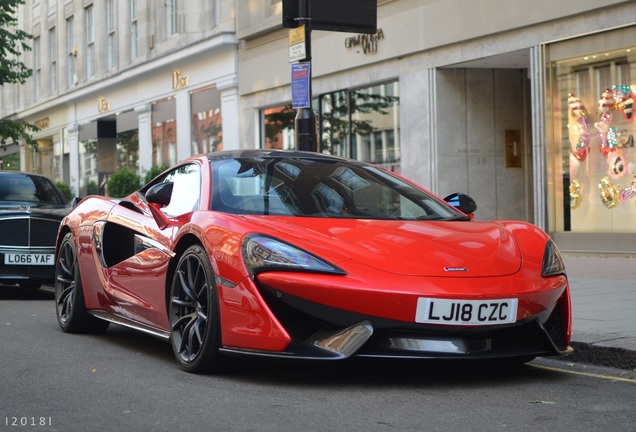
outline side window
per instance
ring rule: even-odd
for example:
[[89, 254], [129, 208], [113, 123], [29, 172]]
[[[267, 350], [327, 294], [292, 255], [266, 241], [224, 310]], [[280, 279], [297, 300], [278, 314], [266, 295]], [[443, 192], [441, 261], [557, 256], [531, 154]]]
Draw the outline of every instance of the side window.
[[165, 214], [171, 216], [175, 216], [187, 213], [192, 211], [198, 209], [199, 205], [201, 186], [200, 167], [195, 164], [189, 164], [177, 168], [166, 175], [162, 182], [173, 182], [174, 184], [170, 204], [162, 209]]

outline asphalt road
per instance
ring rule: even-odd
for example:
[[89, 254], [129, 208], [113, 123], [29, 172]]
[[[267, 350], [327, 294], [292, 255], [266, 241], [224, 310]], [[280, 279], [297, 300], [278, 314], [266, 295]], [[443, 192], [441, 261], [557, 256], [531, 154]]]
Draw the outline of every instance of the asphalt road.
[[365, 362], [295, 364], [275, 362], [236, 362], [231, 371], [223, 375], [197, 376], [180, 371], [168, 343], [114, 325], [101, 336], [70, 335], [62, 333], [56, 322], [52, 293], [45, 290], [28, 291], [0, 288], [0, 430], [95, 431], [178, 431], [186, 430], [219, 431], [464, 431], [605, 430], [636, 431], [636, 373], [543, 359], [535, 360], [532, 364], [508, 369], [460, 366], [434, 366], [423, 363]]

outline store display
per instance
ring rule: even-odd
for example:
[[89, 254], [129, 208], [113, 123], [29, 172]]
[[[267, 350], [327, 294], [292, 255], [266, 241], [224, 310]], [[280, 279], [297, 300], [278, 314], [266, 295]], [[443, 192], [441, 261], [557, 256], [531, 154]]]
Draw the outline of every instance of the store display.
[[631, 93], [624, 96], [619, 104], [619, 109], [627, 120], [630, 121], [633, 119], [632, 114], [634, 102], [634, 97]]
[[584, 105], [576, 95], [570, 94], [568, 97], [568, 103], [571, 116], [577, 120], [578, 138], [575, 149], [572, 153], [577, 160], [584, 161], [587, 157], [590, 151], [589, 144], [590, 135], [589, 131], [589, 127], [587, 119], [588, 113]]
[[604, 177], [599, 183], [599, 188], [601, 192], [601, 200], [604, 205], [609, 209], [613, 208], [620, 202], [619, 196], [621, 191], [619, 187], [613, 185], [609, 177]]
[[620, 191], [619, 196], [619, 201], [622, 203], [635, 196], [636, 196], [636, 175], [633, 175], [634, 178], [628, 187]]
[[581, 203], [581, 199], [580, 195], [581, 191], [581, 186], [579, 181], [575, 179], [572, 179], [569, 186], [570, 200], [570, 204], [573, 209], [578, 207]]
[[[596, 145], [601, 156], [607, 161], [608, 167], [607, 172], [598, 183], [601, 201], [608, 210], [636, 196], [636, 174], [630, 185], [623, 189], [622, 185], [612, 183], [621, 179], [627, 174], [634, 174], [634, 163], [630, 162], [636, 155], [633, 151], [634, 143], [632, 124], [635, 86], [625, 85], [615, 85], [605, 89], [598, 100], [595, 115], [590, 115], [581, 99], [571, 92], [568, 96], [568, 108], [570, 116], [575, 119], [576, 123], [570, 123], [570, 140], [571, 144], [570, 167], [570, 208], [579, 208], [583, 197], [581, 181], [574, 177], [587, 177], [590, 181], [598, 169], [598, 162], [591, 163], [589, 159], [592, 144]], [[616, 112], [621, 112], [622, 116], [615, 117]], [[588, 127], [592, 124], [593, 128]]]

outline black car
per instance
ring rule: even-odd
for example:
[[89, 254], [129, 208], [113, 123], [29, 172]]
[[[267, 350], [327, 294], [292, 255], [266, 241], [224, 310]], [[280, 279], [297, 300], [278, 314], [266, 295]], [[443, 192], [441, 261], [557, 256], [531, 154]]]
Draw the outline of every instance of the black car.
[[53, 283], [55, 268], [54, 264], [55, 242], [61, 219], [69, 213], [71, 205], [66, 197], [52, 181], [44, 176], [29, 173], [0, 171], [0, 285], [18, 285], [27, 288], [37, 288], [46, 283]]

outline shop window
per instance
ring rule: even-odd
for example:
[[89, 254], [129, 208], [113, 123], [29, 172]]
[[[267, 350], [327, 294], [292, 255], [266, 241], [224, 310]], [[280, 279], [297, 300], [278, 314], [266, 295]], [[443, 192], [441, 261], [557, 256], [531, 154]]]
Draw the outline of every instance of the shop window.
[[152, 141], [153, 147], [152, 162], [154, 166], [169, 165], [176, 164], [178, 156], [176, 150], [177, 125], [176, 118], [176, 101], [173, 97], [165, 100], [159, 101], [152, 105], [152, 123], [153, 127], [152, 134]]
[[636, 216], [636, 149], [634, 145], [635, 125], [632, 113], [636, 91], [636, 46], [575, 57], [552, 62], [551, 67], [554, 92], [551, 98], [553, 102], [553, 132], [557, 161], [555, 175], [557, 206], [556, 213], [557, 231], [588, 232], [636, 232], [633, 221]]
[[223, 150], [222, 118], [220, 93], [216, 87], [208, 87], [196, 91], [191, 94], [192, 130], [192, 154], [208, 153]]
[[115, 166], [115, 171], [123, 167], [127, 167], [134, 172], [138, 172], [139, 152], [138, 114], [133, 110], [129, 110], [117, 113], [116, 120], [116, 149], [115, 153], [116, 157]]
[[294, 122], [297, 111], [290, 105], [269, 108], [262, 111], [261, 128], [261, 135], [263, 138], [263, 148], [268, 149], [283, 149], [287, 150], [295, 148], [295, 135]]
[[[352, 158], [385, 166], [394, 171], [400, 170], [399, 120], [399, 82], [392, 82], [373, 86], [350, 90], [343, 90], [321, 95], [314, 99], [314, 109], [317, 117], [319, 146], [321, 152], [339, 156]], [[261, 115], [261, 132], [264, 149], [295, 149], [294, 121], [297, 111], [288, 105], [263, 109]]]
[[128, 167], [134, 172], [136, 172], [138, 168], [139, 150], [138, 128], [117, 133], [116, 139], [117, 157], [117, 169], [124, 167]]
[[[80, 196], [85, 196], [100, 193], [99, 181], [104, 179], [99, 179], [97, 168], [98, 143], [96, 139], [89, 139], [80, 141], [79, 150], [79, 156]], [[102, 192], [105, 190], [102, 184]]]

